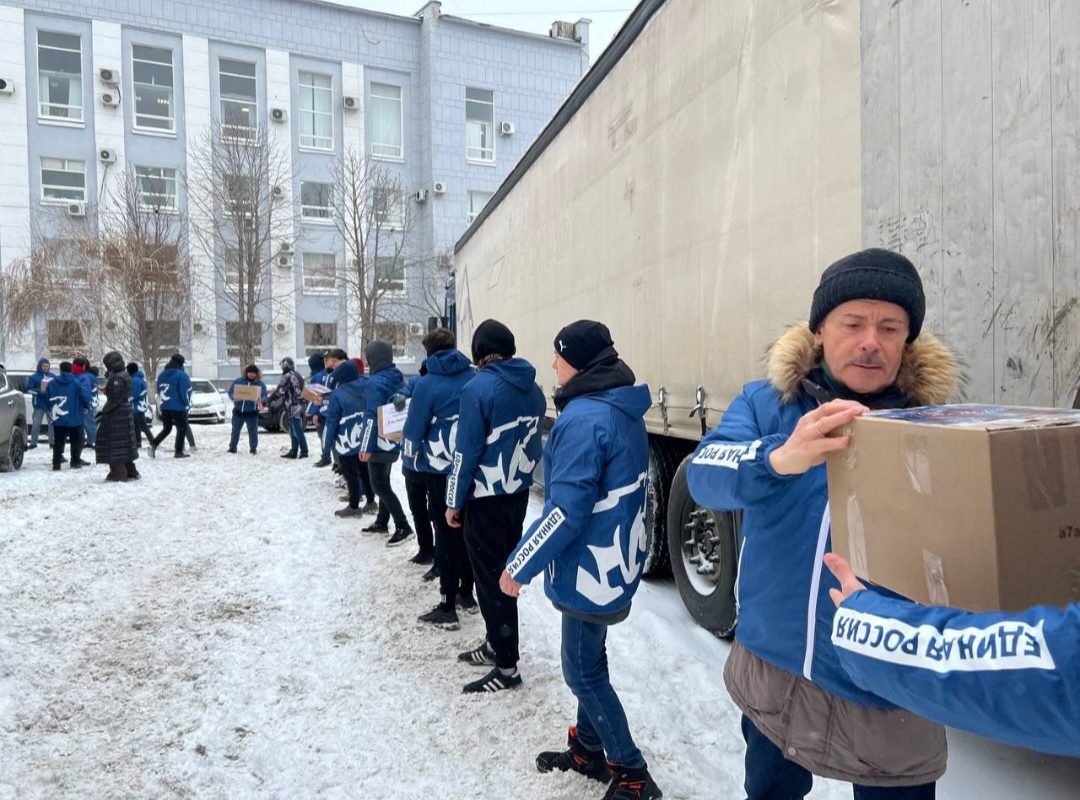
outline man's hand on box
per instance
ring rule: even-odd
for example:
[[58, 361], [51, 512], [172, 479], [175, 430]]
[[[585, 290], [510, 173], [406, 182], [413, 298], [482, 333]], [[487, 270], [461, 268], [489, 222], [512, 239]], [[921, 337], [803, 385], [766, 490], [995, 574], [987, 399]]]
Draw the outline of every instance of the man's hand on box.
[[834, 435], [835, 431], [870, 409], [857, 402], [844, 400], [834, 400], [803, 416], [786, 442], [772, 451], [769, 456], [771, 466], [779, 474], [802, 474], [823, 462], [828, 453], [845, 449], [849, 443], [849, 436]]
[[392, 396], [391, 401], [396, 411], [401, 412], [405, 410], [406, 404], [406, 398], [401, 394], [399, 393]]
[[866, 586], [859, 581], [853, 572], [848, 562], [840, 556], [833, 553], [829, 553], [824, 556], [825, 564], [839, 581], [841, 585], [841, 589], [830, 589], [830, 595], [835, 605], [839, 607], [841, 603], [851, 597], [855, 592], [866, 589]]

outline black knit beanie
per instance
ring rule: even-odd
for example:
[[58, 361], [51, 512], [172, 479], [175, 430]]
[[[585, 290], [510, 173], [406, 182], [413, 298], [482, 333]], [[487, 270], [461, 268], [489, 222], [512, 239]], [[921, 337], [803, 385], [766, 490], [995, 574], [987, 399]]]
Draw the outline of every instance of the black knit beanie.
[[590, 320], [579, 320], [568, 325], [558, 332], [554, 341], [555, 352], [574, 368], [580, 371], [595, 363], [618, 356], [609, 329], [602, 323]]
[[513, 333], [503, 324], [493, 319], [488, 319], [481, 323], [474, 332], [471, 345], [472, 359], [475, 364], [479, 364], [483, 358], [493, 355], [498, 355], [509, 359], [516, 354], [516, 343]]
[[135, 362], [130, 362], [126, 365], [126, 369], [129, 374], [134, 377], [139, 370], [138, 364]]
[[809, 323], [810, 329], [816, 332], [832, 310], [843, 303], [854, 300], [875, 300], [893, 303], [904, 309], [909, 317], [908, 343], [918, 337], [925, 317], [925, 297], [921, 279], [912, 262], [901, 254], [882, 249], [872, 248], [853, 253], [835, 262], [825, 270], [813, 297]]
[[166, 368], [182, 368], [185, 362], [185, 359], [183, 355], [179, 353], [175, 353], [170, 358]]
[[63, 373], [72, 373], [72, 363], [67, 361], [63, 361], [60, 365], [60, 371]]

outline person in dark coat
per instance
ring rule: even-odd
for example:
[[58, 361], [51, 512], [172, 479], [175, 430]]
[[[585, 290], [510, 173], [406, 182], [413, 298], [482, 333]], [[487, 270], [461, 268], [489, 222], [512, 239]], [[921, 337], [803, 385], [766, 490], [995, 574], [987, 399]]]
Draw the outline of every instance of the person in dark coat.
[[304, 380], [296, 370], [294, 359], [285, 356], [279, 363], [283, 374], [277, 386], [270, 395], [271, 398], [281, 396], [289, 416], [290, 450], [280, 457], [289, 459], [308, 458], [308, 446], [304, 430], [304, 413], [307, 403], [301, 397], [304, 387]]
[[105, 391], [106, 403], [99, 415], [95, 453], [97, 464], [109, 464], [110, 470], [106, 480], [112, 482], [121, 482], [140, 477], [134, 461], [138, 458], [135, 425], [131, 407], [132, 380], [126, 368], [126, 362], [120, 353], [113, 351], [105, 355], [103, 361], [107, 371]]

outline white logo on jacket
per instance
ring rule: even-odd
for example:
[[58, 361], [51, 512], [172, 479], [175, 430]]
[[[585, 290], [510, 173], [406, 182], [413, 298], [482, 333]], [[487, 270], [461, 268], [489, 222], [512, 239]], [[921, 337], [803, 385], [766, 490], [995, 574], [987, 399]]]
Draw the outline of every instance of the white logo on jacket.
[[[611, 545], [604, 546], [588, 545], [588, 549], [596, 562], [598, 578], [579, 565], [577, 574], [576, 589], [580, 594], [599, 606], [608, 605], [626, 593], [627, 587], [636, 580], [643, 566], [647, 537], [645, 522], [645, 506], [643, 498], [630, 527], [628, 547], [624, 553], [621, 540], [622, 534], [621, 525], [616, 527], [613, 533]], [[634, 482], [612, 490], [594, 505], [593, 514], [603, 513], [616, 508], [622, 499], [644, 488], [648, 473], [642, 472]], [[611, 586], [609, 574], [615, 568], [619, 569], [624, 586]]]
[[158, 384], [158, 393], [159, 407], [170, 401], [169, 388], [170, 388], [168, 384]]
[[528, 458], [526, 448], [538, 429], [539, 417], [530, 416], [518, 418], [493, 429], [486, 439], [486, 445], [496, 444], [503, 434], [513, 430], [523, 424], [527, 426], [526, 434], [516, 442], [508, 464], [504, 467], [503, 455], [501, 452], [494, 466], [479, 465], [480, 474], [476, 478], [474, 485], [474, 497], [481, 498], [495, 495], [497, 484], [502, 483], [506, 494], [514, 494], [524, 486], [524, 478], [530, 476], [538, 463]]
[[356, 418], [363, 416], [363, 412], [357, 412], [342, 418], [339, 422], [339, 431], [336, 438], [336, 448], [339, 454], [346, 454], [349, 450], [358, 448], [360, 446], [362, 434], [362, 428], [358, 425], [352, 426], [349, 430], [345, 430], [342, 426], [347, 422]]
[[[456, 439], [459, 415], [448, 418], [451, 422], [448, 434], [444, 440], [444, 434], [440, 433], [438, 437], [427, 439], [427, 461], [430, 466], [439, 470], [445, 470], [450, 468], [453, 461], [454, 453], [456, 449]], [[437, 418], [432, 418], [433, 425]]]
[[59, 419], [65, 416], [69, 413], [66, 409], [66, 405], [68, 398], [65, 396], [56, 396], [52, 398], [52, 415], [54, 419]]

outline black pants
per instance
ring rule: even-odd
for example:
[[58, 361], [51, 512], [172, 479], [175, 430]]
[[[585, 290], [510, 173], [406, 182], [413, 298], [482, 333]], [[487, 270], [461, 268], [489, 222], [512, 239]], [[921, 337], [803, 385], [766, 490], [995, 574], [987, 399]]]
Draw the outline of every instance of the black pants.
[[148, 441], [153, 441], [153, 433], [149, 425], [143, 412], [133, 410], [133, 418], [135, 427], [137, 446], [142, 447], [142, 437], [144, 433]]
[[485, 622], [487, 641], [495, 653], [497, 666], [507, 668], [515, 667], [519, 659], [519, 645], [517, 599], [504, 594], [499, 587], [499, 580], [509, 556], [517, 547], [523, 532], [523, 525], [527, 509], [529, 492], [523, 491], [512, 495], [495, 496], [468, 500], [464, 509], [464, 539], [474, 576], [478, 603]]
[[[382, 462], [368, 461], [367, 470], [372, 489], [379, 499], [379, 508], [374, 525], [386, 527], [392, 516], [396, 529], [400, 530], [409, 529], [408, 521], [399, 500], [391, 487], [390, 473], [394, 462]], [[347, 459], [342, 456], [342, 467]]]
[[53, 446], [53, 468], [60, 468], [65, 442], [70, 442], [70, 463], [73, 468], [79, 463], [84, 445], [85, 430], [83, 426], [62, 426], [54, 425]]
[[440, 573], [440, 591], [443, 601], [450, 609], [454, 607], [457, 593], [471, 594], [473, 590], [473, 576], [472, 569], [465, 546], [462, 529], [449, 526], [446, 521], [446, 512], [447, 508], [445, 499], [448, 475], [427, 473], [429, 510], [435, 533], [435, 551]]
[[[742, 732], [746, 742], [745, 767], [746, 772], [744, 786], [749, 800], [801, 800], [811, 791], [813, 780], [812, 774], [801, 766], [785, 758], [784, 753], [755, 727], [748, 717], [742, 716]], [[872, 787], [853, 785], [853, 797], [857, 800], [933, 800], [936, 792], [936, 783], [902, 787]]]
[[176, 454], [183, 453], [184, 449], [185, 438], [189, 433], [188, 411], [181, 411], [161, 410], [163, 426], [162, 431], [150, 441], [153, 447], [157, 448], [174, 428], [176, 428], [175, 449]]
[[367, 470], [356, 454], [341, 456], [340, 463], [348, 494], [348, 506], [355, 509], [359, 507], [359, 502], [363, 492], [362, 475], [366, 476]]
[[426, 553], [434, 553], [434, 543], [431, 520], [428, 507], [427, 482], [425, 474], [411, 470], [403, 465], [403, 473], [405, 480], [407, 499], [414, 525], [419, 551]]

